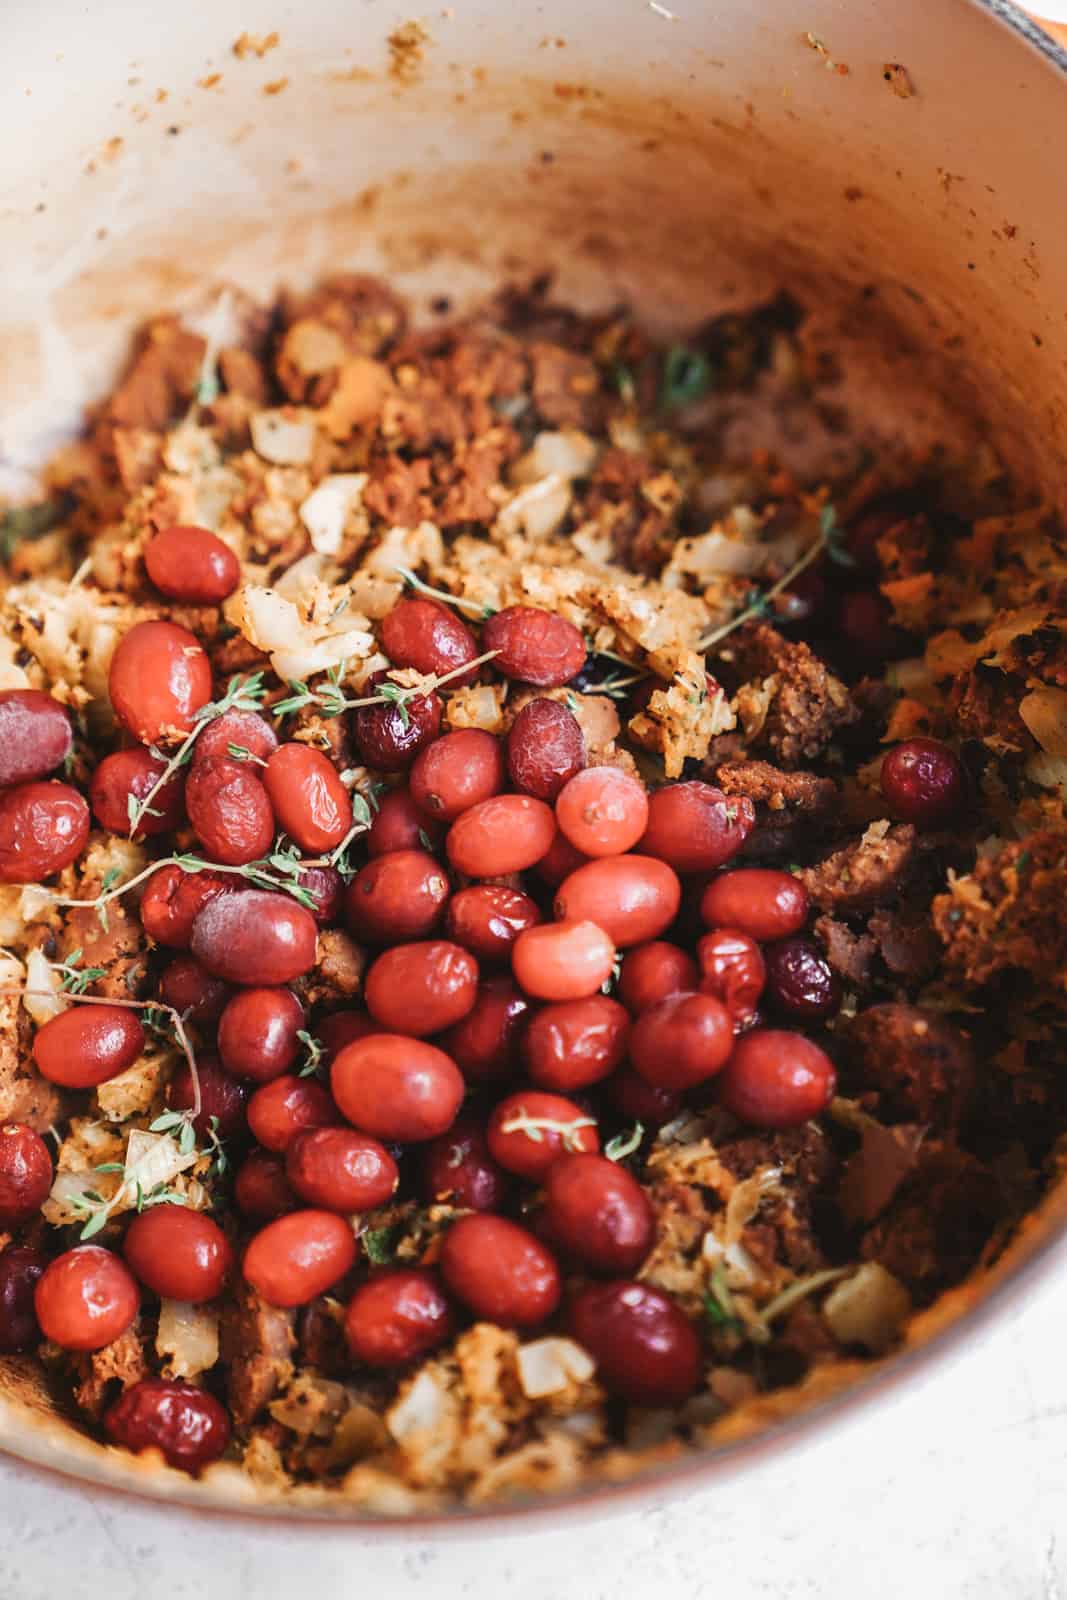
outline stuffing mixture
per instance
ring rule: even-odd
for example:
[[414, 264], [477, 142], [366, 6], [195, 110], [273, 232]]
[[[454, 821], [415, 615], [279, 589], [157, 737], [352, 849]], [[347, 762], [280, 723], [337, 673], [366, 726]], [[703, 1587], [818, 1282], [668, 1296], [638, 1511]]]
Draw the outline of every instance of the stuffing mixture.
[[347, 275], [263, 309], [230, 294], [226, 341], [161, 316], [143, 331], [122, 381], [48, 473], [48, 500], [4, 515], [0, 693], [0, 1351], [40, 1364], [60, 1405], [97, 1439], [198, 1474], [226, 1461], [273, 1491], [323, 1484], [361, 1505], [394, 1512], [562, 1490], [682, 1457], [753, 1399], [894, 1348], [913, 1314], [995, 1258], [1063, 1161], [1067, 1000], [1067, 545], [1046, 509], [1018, 503], [993, 462], [963, 471], [933, 454], [902, 476], [859, 454], [836, 482], [802, 482], [774, 448], [731, 447], [730, 419], [829, 406], [832, 373], [790, 300], [718, 318], [664, 349], [625, 312], [585, 318], [554, 305], [544, 284], [422, 328], [384, 283]]

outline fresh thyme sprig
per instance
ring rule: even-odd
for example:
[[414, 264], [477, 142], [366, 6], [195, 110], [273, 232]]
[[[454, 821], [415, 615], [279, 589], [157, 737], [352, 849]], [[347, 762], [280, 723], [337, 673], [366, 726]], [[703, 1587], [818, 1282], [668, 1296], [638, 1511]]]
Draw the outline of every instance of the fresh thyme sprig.
[[209, 872], [242, 877], [257, 887], [287, 893], [307, 909], [315, 909], [316, 902], [313, 894], [300, 883], [300, 875], [306, 867], [320, 863], [303, 861], [292, 846], [282, 844], [275, 847], [270, 856], [242, 865], [228, 865], [207, 860], [190, 853], [177, 854], [157, 859], [149, 864], [133, 877], [115, 884], [92, 899], [55, 897], [51, 903], [60, 907], [100, 908], [127, 893], [167, 866], [173, 865], [190, 874]]
[[840, 546], [834, 508], [827, 504], [820, 513], [820, 533], [806, 551], [782, 577], [767, 590], [759, 593], [747, 603], [743, 610], [728, 622], [704, 636], [697, 642], [697, 650], [704, 651], [711, 649], [745, 623], [767, 614], [772, 601], [782, 592], [825, 551], [837, 548], [841, 551], [838, 559], [852, 560]]
[[604, 1148], [604, 1156], [615, 1163], [623, 1160], [636, 1152], [640, 1146], [645, 1133], [644, 1125], [640, 1121], [636, 1121], [634, 1126], [628, 1134], [619, 1134], [610, 1140]]
[[425, 676], [417, 685], [408, 686], [387, 681], [375, 695], [353, 698], [346, 697], [340, 687], [338, 679], [345, 663], [331, 669], [325, 685], [312, 690], [306, 681], [298, 680], [289, 684], [291, 696], [272, 705], [272, 714], [277, 718], [314, 706], [327, 718], [336, 717], [344, 711], [384, 704], [396, 705], [406, 727], [408, 718], [406, 706], [411, 699], [424, 697], [453, 680], [494, 658], [500, 651], [492, 650], [446, 673]]
[[324, 1051], [322, 1043], [308, 1031], [303, 1029], [298, 1031], [297, 1038], [303, 1044], [306, 1053], [304, 1061], [298, 1070], [298, 1076], [303, 1077], [317, 1076], [320, 1072]]
[[406, 585], [429, 598], [434, 599], [460, 610], [467, 609], [475, 620], [484, 621], [496, 613], [497, 608], [484, 602], [480, 602], [457, 596], [428, 584], [409, 569], [397, 566], [393, 569]]
[[74, 996], [82, 996], [90, 985], [106, 976], [106, 969], [101, 967], [82, 968], [78, 965], [83, 955], [83, 948], [79, 947], [70, 953], [65, 962], [52, 964], [52, 970], [64, 974], [60, 987], [61, 991]]
[[578, 1117], [566, 1122], [551, 1118], [531, 1116], [521, 1104], [507, 1121], [500, 1124], [499, 1131], [503, 1133], [522, 1132], [533, 1142], [543, 1144], [546, 1132], [555, 1132], [560, 1135], [564, 1150], [581, 1153], [582, 1147], [578, 1139], [581, 1128], [597, 1126], [595, 1119], [590, 1117]]
[[165, 762], [163, 770], [143, 799], [137, 801], [130, 797], [129, 810], [129, 837], [133, 837], [141, 820], [146, 814], [159, 815], [151, 810], [152, 801], [176, 772], [191, 761], [195, 743], [208, 724], [230, 711], [255, 711], [261, 708], [266, 692], [261, 671], [248, 676], [235, 675], [230, 679], [226, 690], [219, 700], [207, 703], [194, 714], [192, 729], [174, 754], [168, 760], [160, 751], [153, 749], [151, 753]]

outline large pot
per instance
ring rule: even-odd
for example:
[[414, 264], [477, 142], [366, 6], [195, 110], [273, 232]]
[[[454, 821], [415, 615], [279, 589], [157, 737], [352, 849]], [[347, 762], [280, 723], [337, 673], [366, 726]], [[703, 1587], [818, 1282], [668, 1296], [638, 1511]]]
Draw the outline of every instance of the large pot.
[[[1067, 251], [1061, 223], [1067, 211], [1067, 56], [999, 0], [850, 0], [718, 0], [587, 0], [583, 6], [463, 0], [432, 17], [423, 41], [387, 0], [303, 0], [272, 39], [269, 7], [254, 30], [246, 0], [165, 11], [131, 1], [7, 0], [2, 23], [0, 118], [0, 489], [27, 489], [36, 463], [77, 426], [82, 405], [106, 387], [136, 321], [165, 305], [204, 315], [210, 286], [227, 279], [259, 292], [339, 266], [379, 268], [423, 301], [445, 292], [457, 303], [500, 279], [553, 269], [562, 296], [585, 302], [629, 298], [658, 326], [682, 325], [786, 286], [817, 312], [843, 356], [842, 404], [880, 450], [940, 435], [977, 442], [990, 432], [1017, 471], [1054, 502], [1067, 504]], [[995, 1311], [1008, 1281], [1061, 1260], [1067, 1189], [1054, 1192], [997, 1265], [917, 1320], [905, 1349], [877, 1366], [857, 1364], [729, 1417], [718, 1445], [673, 1472], [723, 1471], [846, 1399], [875, 1393]], [[63, 1421], [25, 1363], [0, 1363], [0, 1445], [13, 1453], [96, 1482], [211, 1506], [278, 1514], [354, 1516], [355, 1508], [312, 1492], [280, 1505], [226, 1468], [199, 1482], [94, 1445]]]

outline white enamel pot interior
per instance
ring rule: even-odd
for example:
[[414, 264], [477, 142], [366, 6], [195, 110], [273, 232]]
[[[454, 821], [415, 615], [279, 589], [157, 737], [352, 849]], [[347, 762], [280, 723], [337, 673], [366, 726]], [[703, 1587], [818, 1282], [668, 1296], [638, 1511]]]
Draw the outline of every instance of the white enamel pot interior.
[[[82, 407], [107, 386], [137, 321], [164, 306], [202, 315], [223, 280], [263, 293], [331, 269], [370, 266], [384, 271], [422, 305], [443, 292], [458, 304], [501, 280], [554, 270], [561, 295], [587, 303], [631, 300], [652, 324], [676, 327], [788, 286], [821, 319], [842, 353], [841, 407], [886, 450], [934, 436], [976, 441], [989, 432], [1020, 475], [1061, 507], [1067, 497], [1067, 60], [1011, 7], [968, 0], [663, 0], [458, 1], [423, 18], [429, 37], [414, 53], [386, 43], [409, 15], [388, 0], [310, 0], [265, 9], [241, 0], [174, 8], [137, 0], [5, 0], [0, 22], [0, 490], [30, 486], [34, 465], [77, 427]], [[312, 1492], [280, 1504], [225, 1469], [197, 1482], [92, 1445], [60, 1419], [25, 1363], [0, 1363], [0, 1445], [17, 1455], [97, 1483], [214, 1508], [282, 1515], [359, 1517], [359, 1508]], [[905, 1349], [833, 1399], [816, 1388], [797, 1406], [770, 1402], [674, 1475], [725, 1471], [856, 1394], [872, 1394], [996, 1307], [998, 1286], [1036, 1260], [1058, 1265], [1065, 1196], [1057, 1192], [994, 1272], [921, 1321]], [[240, 34], [278, 42], [234, 54]], [[628, 1489], [663, 1492], [663, 1473]]]

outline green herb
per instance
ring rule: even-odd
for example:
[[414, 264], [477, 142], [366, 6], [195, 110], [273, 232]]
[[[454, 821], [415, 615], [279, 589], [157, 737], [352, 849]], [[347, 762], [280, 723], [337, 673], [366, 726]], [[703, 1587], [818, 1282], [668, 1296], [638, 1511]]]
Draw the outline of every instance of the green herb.
[[302, 1077], [316, 1076], [320, 1072], [324, 1051], [321, 1042], [310, 1034], [307, 1030], [298, 1030], [297, 1038], [304, 1046], [307, 1053], [305, 1060], [301, 1066], [298, 1075]]
[[586, 1127], [596, 1127], [595, 1118], [579, 1117], [566, 1122], [551, 1118], [530, 1116], [524, 1106], [520, 1105], [508, 1120], [500, 1125], [500, 1133], [523, 1132], [533, 1143], [543, 1143], [545, 1132], [557, 1132], [560, 1136], [564, 1149], [571, 1152], [581, 1151], [580, 1130]]
[[409, 697], [402, 686], [390, 683], [383, 683], [381, 687], [382, 698], [395, 706], [401, 720], [402, 725], [406, 730], [410, 724], [410, 715], [408, 711], [406, 702]]
[[712, 387], [713, 375], [710, 362], [703, 352], [681, 345], [675, 345], [668, 350], [665, 357], [659, 397], [660, 409], [666, 413], [692, 405], [703, 398]]
[[426, 830], [420, 827], [418, 830], [417, 836], [423, 848], [428, 852], [432, 853], [433, 849], [433, 844]]
[[1031, 863], [1032, 858], [1030, 850], [1024, 849], [1017, 857], [1015, 865], [1017, 874], [1021, 874], [1025, 872]]
[[717, 645], [734, 631], [748, 621], [768, 615], [772, 601], [781, 593], [827, 548], [827, 534], [821, 530], [819, 535], [805, 552], [783, 576], [764, 593], [752, 590], [746, 597], [746, 602], [741, 612], [729, 621], [698, 640], [697, 648], [703, 652]]
[[724, 1266], [720, 1264], [713, 1269], [711, 1276], [711, 1286], [704, 1298], [703, 1309], [709, 1321], [716, 1327], [737, 1329], [742, 1326], [736, 1314], [732, 1297], [726, 1281]]
[[392, 1260], [394, 1242], [398, 1229], [395, 1224], [376, 1229], [367, 1230], [360, 1236], [367, 1256], [373, 1264], [384, 1265]]
[[0, 514], [0, 560], [9, 561], [22, 541], [32, 542], [41, 538], [55, 527], [72, 509], [73, 502], [69, 496], [61, 496], [29, 506], [13, 507]]
[[580, 710], [580, 705], [577, 696], [569, 689], [565, 691], [565, 702], [567, 709], [576, 714]]
[[353, 698], [346, 697], [338, 684], [344, 664], [331, 669], [325, 685], [312, 689], [305, 680], [289, 682], [290, 696], [273, 704], [272, 714], [277, 718], [314, 706], [327, 718], [337, 717], [342, 711], [392, 703], [400, 712], [406, 728], [408, 724], [407, 703], [413, 698], [421, 698], [495, 657], [499, 651], [490, 651], [444, 674], [427, 677], [419, 685], [403, 686], [391, 681], [384, 682], [375, 695]]
[[612, 379], [621, 398], [627, 406], [632, 406], [636, 399], [636, 386], [633, 373], [629, 366], [622, 362], [615, 362], [611, 370]]
[[233, 759], [239, 761], [251, 761], [254, 759], [250, 750], [246, 747], [230, 741], [227, 745], [227, 753]]
[[400, 576], [405, 585], [430, 598], [437, 600], [461, 610], [466, 609], [477, 620], [486, 620], [496, 613], [497, 608], [487, 604], [456, 596], [427, 584], [414, 573], [403, 567], [396, 567], [392, 569]]
[[844, 543], [845, 531], [837, 522], [836, 509], [832, 503], [828, 503], [820, 510], [820, 526], [829, 559], [836, 564], [846, 568], [855, 567], [856, 560]]
[[84, 951], [79, 947], [72, 951], [65, 962], [53, 964], [53, 970], [64, 974], [60, 987], [62, 991], [74, 996], [82, 996], [92, 984], [107, 976], [106, 969], [101, 967], [78, 968]]
[[631, 1131], [627, 1134], [619, 1134], [609, 1141], [604, 1150], [605, 1157], [611, 1161], [618, 1162], [633, 1154], [640, 1147], [645, 1131], [643, 1124], [638, 1120]]

